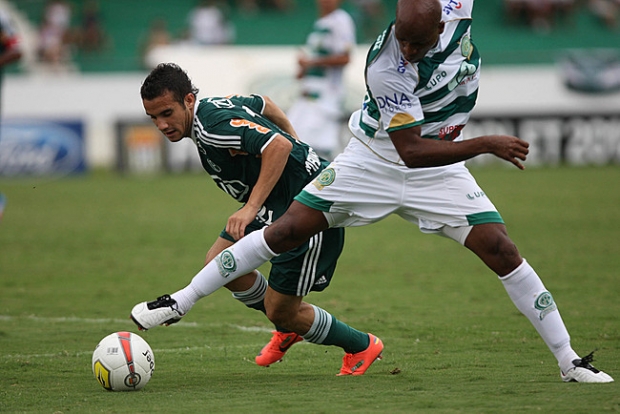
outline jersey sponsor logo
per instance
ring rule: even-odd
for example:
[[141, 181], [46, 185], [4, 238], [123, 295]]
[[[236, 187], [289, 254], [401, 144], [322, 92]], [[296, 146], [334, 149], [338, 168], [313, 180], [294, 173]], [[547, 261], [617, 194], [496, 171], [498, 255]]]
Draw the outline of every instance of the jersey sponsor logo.
[[459, 134], [461, 130], [466, 126], [462, 124], [460, 125], [451, 125], [447, 127], [444, 127], [440, 128], [438, 136], [440, 140], [446, 140], [451, 141], [455, 139]]
[[256, 130], [257, 131], [263, 134], [268, 134], [271, 130], [268, 128], [251, 121], [244, 119], [233, 119], [231, 120], [230, 121], [230, 125], [234, 127], [245, 127]]
[[331, 185], [335, 181], [336, 175], [336, 171], [332, 168], [327, 168], [321, 172], [317, 178], [313, 181], [313, 185], [319, 190], [321, 190], [327, 186]]
[[429, 81], [425, 88], [427, 91], [432, 89], [440, 83], [448, 76], [446, 71], [441, 71], [433, 76]]
[[538, 296], [535, 301], [534, 305], [536, 309], [540, 311], [539, 319], [542, 321], [546, 315], [558, 309], [556, 305], [552, 296], [549, 291], [545, 291]]
[[461, 2], [456, 1], [454, 0], [450, 0], [448, 4], [444, 6], [443, 11], [446, 15], [450, 15], [452, 11], [456, 10], [461, 9], [462, 5]]
[[233, 272], [237, 269], [237, 264], [234, 256], [232, 252], [227, 249], [223, 251], [215, 258], [219, 273], [222, 277], [227, 278]]
[[391, 119], [389, 124], [389, 128], [396, 128], [416, 122], [415, 118], [409, 114], [405, 113], [398, 113]]
[[380, 96], [376, 97], [376, 101], [380, 109], [386, 109], [391, 112], [395, 112], [398, 110], [404, 110], [412, 107], [411, 99], [404, 93], [401, 93], [400, 96], [396, 92], [391, 96]]
[[211, 176], [215, 183], [220, 188], [226, 193], [236, 200], [241, 202], [249, 191], [249, 186], [241, 181], [239, 180], [222, 180], [219, 176], [211, 174]]

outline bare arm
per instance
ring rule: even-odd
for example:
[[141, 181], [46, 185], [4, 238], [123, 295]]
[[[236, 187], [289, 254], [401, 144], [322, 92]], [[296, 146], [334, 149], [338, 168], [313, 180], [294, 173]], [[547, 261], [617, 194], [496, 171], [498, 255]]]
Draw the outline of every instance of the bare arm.
[[263, 151], [261, 157], [261, 168], [258, 179], [252, 191], [246, 204], [229, 218], [226, 227], [226, 231], [237, 240], [243, 237], [246, 227], [256, 216], [260, 209], [280, 178], [288, 160], [289, 155], [292, 149], [293, 145], [290, 140], [280, 134], [276, 134], [274, 138]]
[[446, 165], [466, 160], [485, 153], [490, 153], [513, 164], [520, 169], [525, 169], [520, 160], [524, 161], [528, 153], [528, 143], [516, 137], [507, 135], [487, 135], [457, 142], [428, 139], [421, 137], [421, 126], [390, 132], [390, 137], [401, 158], [409, 168], [432, 167]]
[[350, 57], [349, 53], [342, 53], [344, 54], [322, 56], [310, 59], [304, 55], [301, 55], [298, 59], [299, 70], [297, 76], [299, 78], [303, 77], [308, 69], [314, 67], [341, 67], [347, 65], [350, 61]]
[[286, 132], [295, 138], [299, 140], [298, 136], [289, 120], [284, 112], [267, 96], [263, 96], [265, 103], [265, 107], [262, 114], [264, 116], [274, 123], [285, 132]]

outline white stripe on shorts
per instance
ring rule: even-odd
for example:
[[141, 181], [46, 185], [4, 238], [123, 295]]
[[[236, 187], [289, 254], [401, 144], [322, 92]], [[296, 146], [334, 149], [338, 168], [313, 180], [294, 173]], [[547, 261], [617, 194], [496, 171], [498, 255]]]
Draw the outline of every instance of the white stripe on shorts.
[[310, 291], [316, 279], [316, 270], [321, 251], [323, 238], [323, 233], [322, 232], [313, 236], [309, 241], [309, 248], [305, 255], [298, 283], [296, 295], [299, 296], [306, 296]]

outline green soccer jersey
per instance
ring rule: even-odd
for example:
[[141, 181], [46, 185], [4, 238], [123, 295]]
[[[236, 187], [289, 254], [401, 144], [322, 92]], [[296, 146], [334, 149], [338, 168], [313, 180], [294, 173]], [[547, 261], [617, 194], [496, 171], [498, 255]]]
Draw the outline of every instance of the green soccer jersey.
[[258, 179], [261, 167], [261, 153], [278, 133], [290, 140], [293, 146], [283, 173], [259, 212], [257, 218], [258, 222], [264, 225], [268, 225], [284, 213], [294, 198], [328, 163], [318, 157], [312, 148], [292, 137], [262, 115], [265, 105], [264, 99], [258, 95], [244, 96], [212, 97], [200, 100], [196, 107], [192, 136], [198, 148], [201, 161], [204, 168], [211, 176], [219, 188], [238, 201], [243, 203], [247, 201]]

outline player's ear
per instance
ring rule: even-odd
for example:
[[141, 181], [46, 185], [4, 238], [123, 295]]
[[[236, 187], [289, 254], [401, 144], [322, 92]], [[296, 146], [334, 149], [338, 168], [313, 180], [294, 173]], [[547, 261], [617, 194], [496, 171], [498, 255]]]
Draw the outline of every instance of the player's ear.
[[192, 93], [188, 93], [184, 98], [184, 102], [187, 108], [192, 109], [193, 109], [196, 101], [196, 96]]

